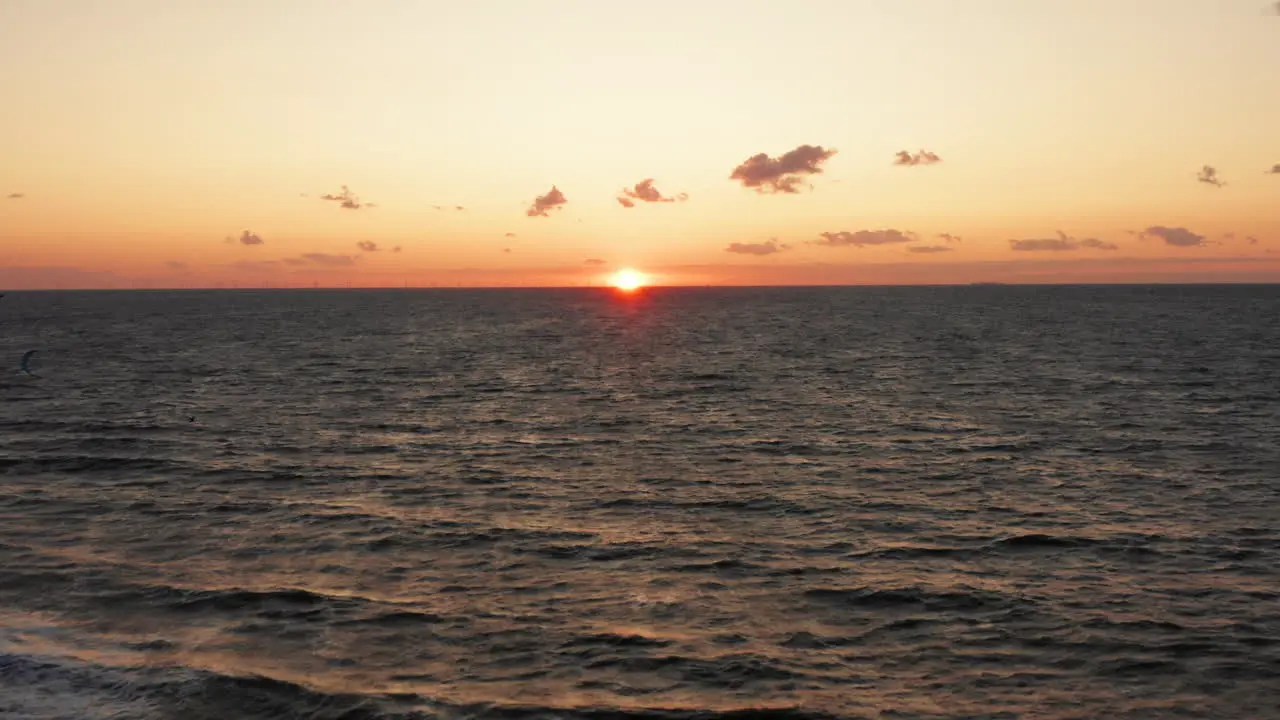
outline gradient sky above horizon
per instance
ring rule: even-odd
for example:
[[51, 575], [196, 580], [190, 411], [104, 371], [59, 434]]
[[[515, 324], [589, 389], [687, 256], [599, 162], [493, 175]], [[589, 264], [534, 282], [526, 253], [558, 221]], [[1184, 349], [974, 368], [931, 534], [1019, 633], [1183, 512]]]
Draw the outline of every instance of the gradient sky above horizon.
[[[1280, 171], [1280, 47], [1280, 14], [1265, 0], [851, 0], [650, 2], [473, 0], [463, 2], [248, 0], [0, 0], [0, 255], [0, 286], [213, 284], [589, 284], [611, 269], [631, 265], [675, 285], [728, 283], [1217, 280], [1280, 281]], [[793, 193], [759, 193], [729, 177], [751, 155], [778, 156], [805, 144], [837, 151]], [[648, 178], [670, 202], [620, 204], [619, 194]], [[525, 210], [555, 186], [568, 202], [532, 218]], [[898, 151], [937, 153], [936, 164], [894, 165]], [[345, 187], [359, 197], [359, 210], [320, 198]], [[1196, 180], [1206, 164], [1225, 185]]]

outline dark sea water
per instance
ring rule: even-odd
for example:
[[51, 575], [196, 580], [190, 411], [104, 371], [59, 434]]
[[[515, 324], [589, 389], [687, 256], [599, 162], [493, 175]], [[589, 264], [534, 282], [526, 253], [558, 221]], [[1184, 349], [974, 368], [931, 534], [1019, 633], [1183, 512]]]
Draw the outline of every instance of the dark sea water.
[[[627, 298], [606, 290], [8, 293], [0, 311], [0, 717], [25, 719], [506, 718], [1280, 718], [1280, 286], [1068, 288], [651, 289]], [[35, 347], [34, 379], [16, 372], [21, 354]]]

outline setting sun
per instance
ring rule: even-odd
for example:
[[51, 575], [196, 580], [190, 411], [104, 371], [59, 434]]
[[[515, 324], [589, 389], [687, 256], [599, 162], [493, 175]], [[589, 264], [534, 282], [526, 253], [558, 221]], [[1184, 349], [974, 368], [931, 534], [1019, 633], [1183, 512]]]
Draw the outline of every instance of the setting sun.
[[633, 291], [646, 285], [648, 280], [646, 276], [642, 273], [632, 269], [622, 269], [614, 273], [610, 278], [610, 284], [617, 289], [628, 292]]

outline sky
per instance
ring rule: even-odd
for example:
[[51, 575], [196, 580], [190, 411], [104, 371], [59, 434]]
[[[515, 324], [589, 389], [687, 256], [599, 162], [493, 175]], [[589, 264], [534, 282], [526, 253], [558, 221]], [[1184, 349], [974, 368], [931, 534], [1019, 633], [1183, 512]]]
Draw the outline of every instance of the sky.
[[594, 285], [624, 266], [641, 270], [656, 284], [944, 284], [978, 282], [1277, 282], [1280, 278], [1280, 11], [1266, 0], [686, 0], [453, 0], [207, 0], [0, 0], [0, 288], [285, 286]]

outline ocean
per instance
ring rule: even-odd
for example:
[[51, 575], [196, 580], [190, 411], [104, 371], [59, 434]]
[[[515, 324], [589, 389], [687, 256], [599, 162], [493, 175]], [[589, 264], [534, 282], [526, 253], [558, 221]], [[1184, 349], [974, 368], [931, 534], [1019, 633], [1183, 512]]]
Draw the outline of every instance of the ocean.
[[[630, 296], [606, 289], [13, 292], [0, 300], [0, 717], [36, 720], [369, 720], [425, 718], [699, 719], [830, 718], [1280, 718], [1280, 286], [990, 287], [646, 289]], [[34, 378], [18, 371], [21, 355], [32, 348]]]

